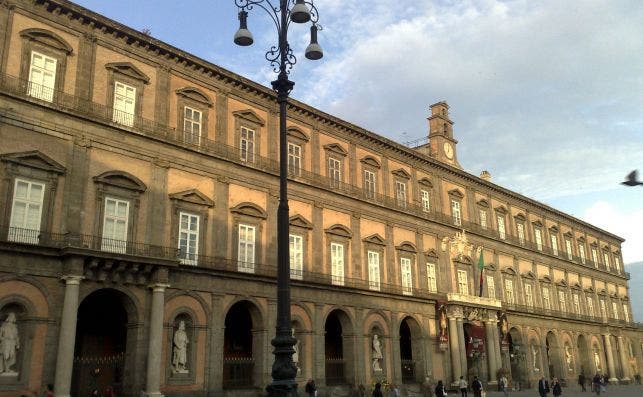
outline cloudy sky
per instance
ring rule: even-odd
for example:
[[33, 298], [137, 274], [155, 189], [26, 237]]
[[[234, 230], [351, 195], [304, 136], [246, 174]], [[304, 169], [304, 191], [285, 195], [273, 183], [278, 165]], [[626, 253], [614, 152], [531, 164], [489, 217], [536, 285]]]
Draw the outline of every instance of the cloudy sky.
[[[639, 0], [538, 1], [534, 0], [372, 0], [368, 1], [316, 0], [322, 27], [318, 40], [325, 51], [322, 61], [306, 61], [302, 53], [308, 40], [306, 27], [295, 26], [290, 33], [290, 42], [299, 60], [290, 76], [296, 83], [292, 97], [401, 143], [427, 136], [428, 105], [444, 99], [449, 103], [458, 145], [458, 157], [465, 170], [476, 175], [488, 169], [494, 182], [624, 237], [623, 254], [625, 263], [643, 261], [643, 186], [626, 187], [619, 184], [630, 171], [637, 169], [643, 174], [643, 9]], [[251, 10], [248, 23], [256, 42], [251, 48], [236, 47], [231, 40], [238, 26], [235, 0], [109, 0], [76, 0], [81, 5], [136, 29], [150, 28], [152, 36], [265, 85], [275, 78], [263, 54], [277, 39], [268, 16], [260, 9]]]

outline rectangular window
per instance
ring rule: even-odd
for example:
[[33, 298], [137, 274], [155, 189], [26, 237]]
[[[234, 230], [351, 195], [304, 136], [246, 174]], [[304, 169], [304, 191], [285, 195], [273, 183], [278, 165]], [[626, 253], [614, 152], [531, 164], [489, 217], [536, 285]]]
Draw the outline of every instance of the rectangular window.
[[598, 268], [598, 258], [597, 249], [593, 247], [592, 246], [591, 251], [592, 259], [594, 263], [595, 268]]
[[239, 224], [238, 247], [238, 271], [248, 273], [254, 273], [255, 255], [255, 248], [256, 230], [254, 226]]
[[367, 198], [373, 198], [375, 197], [376, 189], [376, 174], [373, 172], [368, 170], [364, 170], [363, 175], [364, 173], [364, 187], [365, 193]]
[[606, 252], [604, 252], [604, 257], [603, 257], [606, 270], [610, 271], [611, 269], [611, 265], [609, 259], [609, 254]]
[[525, 244], [525, 235], [524, 224], [520, 223], [518, 224], [517, 225], [517, 233], [519, 241], [520, 244], [523, 245]]
[[290, 277], [293, 279], [303, 280], [303, 237], [300, 235], [289, 234], [289, 241], [290, 247], [289, 251], [290, 259]]
[[421, 190], [421, 197], [422, 209], [425, 213], [430, 211], [430, 199], [429, 192], [425, 190]]
[[114, 89], [113, 118], [114, 122], [127, 126], [133, 126], [134, 122], [135, 105], [136, 97], [136, 88], [126, 84], [116, 81]]
[[513, 281], [509, 279], [505, 279], [505, 288], [506, 302], [510, 304], [514, 304], [514, 298]]
[[579, 248], [579, 252], [580, 260], [582, 264], [586, 264], [586, 259], [585, 248], [583, 244], [580, 244], [578, 248]]
[[614, 257], [614, 261], [615, 269], [619, 272], [621, 271], [621, 267], [619, 257], [615, 255]]
[[542, 251], [543, 247], [542, 237], [542, 233], [540, 229], [539, 228], [535, 228], [534, 231], [535, 240], [537, 248], [540, 251]]
[[126, 253], [128, 225], [129, 207], [129, 202], [127, 201], [106, 197], [105, 202], [102, 239], [101, 250], [118, 253]]
[[255, 131], [246, 127], [240, 127], [240, 157], [241, 161], [248, 162], [254, 162], [255, 146]]
[[487, 287], [488, 297], [494, 299], [496, 298], [495, 283], [494, 277], [489, 275], [486, 277], [487, 281]]
[[573, 258], [572, 249], [572, 245], [571, 240], [567, 239], [566, 238], [565, 242], [567, 257], [570, 262]]
[[600, 310], [601, 314], [602, 317], [605, 318], [607, 317], [606, 304], [604, 299], [599, 299]]
[[542, 291], [543, 307], [544, 309], [549, 310], [551, 309], [550, 292], [548, 287], [542, 287]]
[[413, 293], [412, 275], [411, 270], [411, 260], [408, 258], [400, 258], [401, 267], [402, 285], [404, 295], [412, 295]]
[[554, 255], [558, 256], [558, 243], [557, 236], [555, 235], [551, 235], [551, 247]]
[[480, 209], [482, 210], [479, 210], [479, 215], [481, 228], [484, 230], [486, 230], [488, 226], [487, 225], [487, 212], [488, 211]]
[[341, 161], [333, 158], [328, 158], [328, 176], [331, 182], [331, 187], [339, 187], [339, 183], [341, 182]]
[[428, 290], [431, 292], [437, 292], [437, 284], [436, 271], [436, 267], [435, 263], [427, 263], [427, 272], [428, 286]]
[[612, 304], [613, 318], [617, 320], [619, 319], [618, 308], [618, 306], [616, 302], [612, 302]]
[[464, 270], [458, 270], [457, 272], [458, 288], [458, 293], [463, 295], [467, 295], [469, 294], [468, 283], [468, 276], [466, 271]]
[[560, 310], [564, 312], [567, 311], [565, 295], [564, 291], [558, 291], [559, 305]]
[[456, 200], [451, 200], [451, 208], [453, 221], [454, 225], [459, 226], [461, 226], [462, 222], [461, 215], [460, 206], [460, 202]]
[[627, 304], [625, 303], [622, 304], [623, 310], [624, 318], [627, 323], [631, 322], [630, 321], [629, 309]]
[[595, 315], [593, 303], [593, 298], [588, 296], [586, 300], [587, 302], [588, 315], [594, 317]]
[[185, 106], [184, 109], [184, 127], [185, 141], [190, 144], [199, 145], [200, 141], [202, 126], [202, 115], [201, 111]]
[[578, 294], [574, 292], [573, 297], [574, 312], [579, 315], [581, 314], [580, 299]]
[[39, 99], [51, 102], [53, 101], [57, 60], [40, 53], [33, 51], [31, 54], [31, 60], [29, 74], [29, 78], [28, 95]]
[[302, 150], [301, 146], [293, 143], [288, 142], [288, 167], [289, 173], [293, 175], [300, 176], [301, 172], [301, 150]]
[[191, 265], [197, 265], [198, 246], [199, 234], [199, 216], [183, 212], [180, 212], [180, 216], [178, 240], [179, 255], [181, 260], [181, 263]]
[[331, 251], [331, 276], [333, 285], [337, 285], [344, 286], [344, 245], [337, 243], [331, 243], [330, 247]]
[[528, 307], [533, 307], [534, 305], [533, 294], [532, 285], [530, 284], [526, 284], [524, 285], [525, 289], [525, 302]]
[[406, 207], [406, 183], [400, 181], [396, 181], [396, 198], [398, 206], [402, 207]]
[[15, 181], [10, 223], [10, 228], [8, 236], [9, 241], [37, 244], [40, 230], [45, 185], [43, 184], [20, 179], [16, 179]]
[[504, 240], [506, 237], [505, 221], [505, 217], [503, 216], [497, 216], [498, 227], [499, 237]]
[[367, 251], [368, 257], [369, 281], [369, 289], [380, 291], [380, 256], [379, 252], [373, 251]]

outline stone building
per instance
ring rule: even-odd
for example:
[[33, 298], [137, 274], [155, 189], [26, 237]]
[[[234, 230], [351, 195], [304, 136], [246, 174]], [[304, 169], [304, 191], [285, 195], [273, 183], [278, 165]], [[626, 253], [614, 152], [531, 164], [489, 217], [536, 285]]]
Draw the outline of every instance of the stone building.
[[[65, 0], [0, 0], [0, 355], [0, 396], [37, 395], [51, 382], [58, 397], [89, 395], [90, 389], [114, 387], [118, 395], [184, 396], [257, 395], [270, 381], [276, 306], [276, 211], [278, 200], [278, 112], [274, 93], [267, 88]], [[542, 375], [572, 380], [580, 374], [607, 373], [616, 381], [628, 382], [643, 364], [643, 333], [631, 320], [628, 285], [621, 258], [621, 238], [493, 183], [488, 174], [474, 176], [460, 167], [448, 104], [442, 101], [429, 106], [427, 143], [413, 148], [403, 146], [294, 100], [289, 105], [288, 131], [292, 310], [299, 384], [313, 377], [323, 395], [344, 394], [351, 383], [367, 385], [382, 380], [399, 384], [403, 393], [416, 393], [425, 377], [449, 381], [475, 375], [492, 385], [504, 369], [513, 384], [531, 388]], [[480, 276], [485, 281], [481, 297], [477, 288]]]

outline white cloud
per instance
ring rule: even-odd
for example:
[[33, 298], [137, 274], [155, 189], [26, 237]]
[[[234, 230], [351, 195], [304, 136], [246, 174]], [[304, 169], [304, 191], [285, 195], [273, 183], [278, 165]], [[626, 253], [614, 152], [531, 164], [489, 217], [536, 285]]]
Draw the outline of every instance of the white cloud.
[[641, 230], [643, 223], [643, 209], [628, 211], [622, 211], [613, 205], [605, 201], [598, 201], [584, 211], [582, 219], [621, 237], [625, 238], [626, 242], [622, 245], [622, 251], [624, 263], [629, 263], [643, 261], [643, 234]]

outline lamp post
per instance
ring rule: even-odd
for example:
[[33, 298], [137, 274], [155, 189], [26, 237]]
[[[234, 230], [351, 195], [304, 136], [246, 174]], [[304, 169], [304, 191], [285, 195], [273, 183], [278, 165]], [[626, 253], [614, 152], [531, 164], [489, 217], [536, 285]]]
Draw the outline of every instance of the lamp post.
[[277, 309], [276, 336], [271, 342], [274, 347], [273, 353], [275, 357], [272, 369], [272, 381], [266, 388], [269, 397], [277, 396], [292, 397], [297, 396], [297, 385], [295, 379], [297, 369], [292, 360], [296, 341], [291, 332], [290, 293], [289, 234], [289, 212], [287, 194], [288, 161], [287, 152], [286, 111], [288, 97], [295, 84], [288, 79], [289, 72], [297, 60], [288, 42], [287, 35], [290, 22], [299, 23], [311, 22], [310, 32], [311, 40], [305, 52], [306, 59], [317, 60], [323, 57], [323, 52], [317, 42], [318, 14], [312, 0], [279, 0], [278, 6], [269, 0], [234, 0], [239, 11], [240, 26], [234, 37], [234, 42], [241, 46], [250, 46], [254, 40], [247, 26], [248, 12], [256, 6], [264, 10], [274, 22], [278, 37], [278, 46], [272, 46], [265, 56], [279, 77], [270, 84], [277, 93], [280, 114], [279, 143], [279, 179], [280, 185], [277, 218], [277, 262], [278, 266], [277, 283]]

